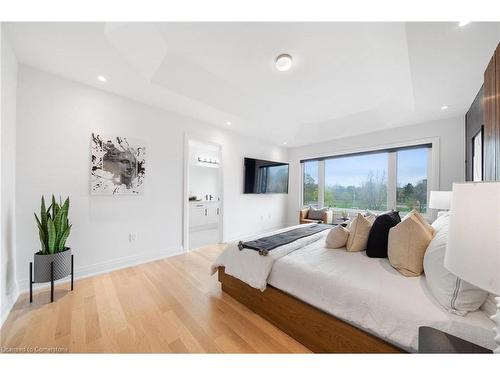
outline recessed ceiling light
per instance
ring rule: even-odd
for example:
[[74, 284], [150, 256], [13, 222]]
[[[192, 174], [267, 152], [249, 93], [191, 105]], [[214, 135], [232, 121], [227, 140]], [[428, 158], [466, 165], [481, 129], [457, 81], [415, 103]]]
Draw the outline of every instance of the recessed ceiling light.
[[100, 75], [96, 77], [98, 78], [97, 79], [101, 82], [107, 82], [107, 78], [101, 75]]
[[449, 108], [448, 107], [447, 105], [443, 105], [442, 107], [441, 105], [441, 110], [445, 110]]
[[283, 141], [283, 145], [287, 145], [287, 144], [286, 140], [284, 143]]
[[458, 25], [460, 26], [458, 27], [463, 27], [470, 23], [472, 21], [460, 21]]
[[231, 126], [232, 123], [229, 121], [227, 121], [226, 124], [227, 126]]
[[286, 71], [290, 69], [292, 64], [292, 57], [288, 54], [280, 54], [276, 59], [275, 63], [277, 70], [282, 71]]

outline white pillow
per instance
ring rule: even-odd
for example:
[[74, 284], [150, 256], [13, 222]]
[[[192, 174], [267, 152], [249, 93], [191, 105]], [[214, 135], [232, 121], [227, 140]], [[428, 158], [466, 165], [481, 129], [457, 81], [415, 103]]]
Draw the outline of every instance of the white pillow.
[[326, 248], [335, 249], [344, 247], [346, 245], [349, 235], [349, 230], [340, 225], [337, 225], [329, 231], [325, 241]]
[[449, 222], [449, 212], [447, 211], [443, 212], [440, 212], [438, 215], [437, 219], [431, 224], [435, 231], [436, 232], [437, 232], [444, 226]]
[[430, 243], [425, 253], [423, 265], [426, 278], [426, 282], [430, 290], [438, 302], [449, 312], [459, 315], [464, 315], [468, 312], [477, 310], [485, 301], [488, 295], [487, 292], [477, 287], [462, 280], [453, 274], [444, 267], [444, 258], [447, 240], [449, 217], [445, 221]]
[[481, 310], [485, 312], [490, 317], [494, 315], [497, 311], [497, 305], [495, 299], [495, 295], [490, 293], [485, 301], [481, 307]]

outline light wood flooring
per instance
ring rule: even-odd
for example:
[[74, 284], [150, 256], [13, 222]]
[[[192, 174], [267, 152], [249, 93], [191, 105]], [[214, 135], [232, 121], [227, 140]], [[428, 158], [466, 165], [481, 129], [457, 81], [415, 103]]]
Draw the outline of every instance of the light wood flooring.
[[136, 266], [76, 281], [74, 291], [69, 293], [66, 283], [56, 287], [55, 302], [50, 304], [50, 290], [35, 291], [34, 302], [30, 305], [28, 293], [21, 295], [0, 331], [0, 340], [3, 351], [14, 349], [18, 351], [29, 350], [39, 351], [121, 353], [304, 353], [311, 351], [221, 291], [216, 275], [210, 276], [209, 269], [212, 261], [223, 249], [223, 245], [209, 246], [178, 256]]

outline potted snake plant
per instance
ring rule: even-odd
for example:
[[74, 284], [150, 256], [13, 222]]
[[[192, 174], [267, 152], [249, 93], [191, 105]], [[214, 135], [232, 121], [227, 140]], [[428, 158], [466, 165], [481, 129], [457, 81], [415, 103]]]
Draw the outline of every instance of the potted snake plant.
[[43, 195], [41, 199], [40, 217], [35, 213], [36, 222], [38, 227], [41, 250], [34, 255], [34, 282], [40, 283], [47, 282], [52, 280], [51, 267], [53, 261], [53, 281], [68, 276], [71, 272], [71, 249], [65, 245], [70, 234], [72, 226], [69, 222], [68, 216], [69, 210], [69, 197], [62, 204], [62, 200], [58, 204], [53, 195], [51, 205], [47, 209]]

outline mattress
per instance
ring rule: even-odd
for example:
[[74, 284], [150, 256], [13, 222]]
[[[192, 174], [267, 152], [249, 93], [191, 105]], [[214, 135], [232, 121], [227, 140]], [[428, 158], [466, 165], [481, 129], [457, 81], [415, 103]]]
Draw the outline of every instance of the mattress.
[[434, 298], [426, 286], [425, 276], [415, 277], [405, 277], [391, 267], [388, 259], [376, 259], [367, 257], [365, 252], [347, 252], [343, 249], [325, 249], [323, 241], [317, 241], [277, 260], [274, 264], [268, 280], [269, 284], [311, 305], [370, 333], [409, 352], [416, 352], [418, 348], [418, 327], [423, 326], [430, 326], [490, 349], [494, 349], [494, 324], [483, 311], [479, 310], [462, 317], [450, 313], [443, 309]]

